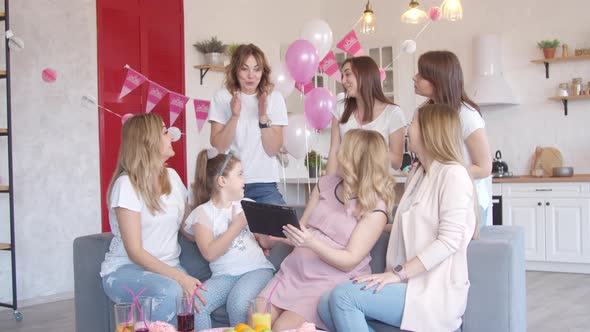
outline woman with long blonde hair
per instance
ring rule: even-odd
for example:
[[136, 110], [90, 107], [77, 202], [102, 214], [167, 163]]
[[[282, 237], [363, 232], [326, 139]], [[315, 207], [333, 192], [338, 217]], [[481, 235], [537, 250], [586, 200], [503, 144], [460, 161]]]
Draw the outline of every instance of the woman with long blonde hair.
[[291, 253], [283, 262], [280, 269], [259, 296], [259, 304], [270, 300], [273, 330], [284, 330], [297, 327], [306, 321], [325, 328], [317, 313], [317, 307], [322, 293], [330, 290], [339, 283], [370, 272], [370, 251], [378, 240], [389, 217], [394, 203], [393, 179], [389, 174], [389, 157], [385, 140], [378, 132], [358, 129], [352, 129], [345, 134], [338, 153], [339, 173], [322, 177], [313, 191], [300, 222], [301, 229], [290, 226], [283, 229], [289, 243], [295, 247]]
[[322, 319], [330, 331], [370, 331], [366, 320], [376, 320], [410, 331], [454, 331], [461, 326], [462, 317], [466, 307], [469, 285], [467, 262], [467, 247], [471, 239], [477, 236], [477, 226], [474, 184], [463, 162], [463, 151], [460, 120], [457, 112], [448, 105], [435, 104], [421, 107], [416, 113], [408, 131], [411, 151], [418, 155], [419, 161], [411, 172], [405, 192], [400, 201], [392, 227], [386, 259], [385, 272], [357, 277], [352, 281], [344, 283], [322, 297], [319, 310]]
[[210, 144], [223, 154], [230, 148], [243, 163], [245, 182], [245, 197], [261, 202], [273, 204], [286, 204], [278, 188], [280, 166], [276, 157], [283, 143], [282, 128], [288, 124], [287, 112], [284, 99], [278, 91], [273, 91], [273, 86], [270, 80], [271, 69], [262, 50], [253, 44], [244, 44], [239, 46], [233, 54], [225, 74], [225, 87], [219, 90], [212, 99], [208, 120], [211, 124]]
[[179, 295], [191, 293], [202, 284], [199, 280], [188, 275], [179, 263], [180, 247], [177, 239], [179, 230], [184, 218], [186, 206], [187, 190], [177, 173], [172, 169], [166, 167], [165, 161], [175, 154], [171, 144], [171, 137], [160, 116], [155, 114], [134, 115], [124, 123], [122, 130], [122, 139], [117, 166], [110, 183], [107, 195], [110, 227], [114, 236], [101, 267], [101, 274], [104, 291], [111, 300], [117, 303], [132, 301], [132, 296], [122, 287], [124, 286], [137, 293], [145, 289], [141, 295], [153, 297], [154, 301], [152, 319], [174, 323], [176, 308], [175, 298]]

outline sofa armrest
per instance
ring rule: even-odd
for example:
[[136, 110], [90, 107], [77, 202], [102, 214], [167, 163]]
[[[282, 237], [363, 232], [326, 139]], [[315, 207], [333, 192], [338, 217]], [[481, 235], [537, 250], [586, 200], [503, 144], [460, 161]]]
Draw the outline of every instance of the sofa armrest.
[[471, 284], [463, 324], [463, 331], [476, 331], [480, 332], [493, 331], [526, 331], [526, 281], [524, 251], [524, 233], [521, 227], [505, 226], [489, 226], [482, 228], [480, 239], [471, 242], [468, 249], [469, 276]]
[[102, 285], [102, 279], [99, 275], [102, 261], [103, 262], [113, 236], [111, 233], [102, 233], [77, 238], [74, 240], [73, 247], [74, 280], [75, 306], [75, 317], [76, 331], [95, 332], [111, 331], [112, 314], [112, 303], [105, 294]]

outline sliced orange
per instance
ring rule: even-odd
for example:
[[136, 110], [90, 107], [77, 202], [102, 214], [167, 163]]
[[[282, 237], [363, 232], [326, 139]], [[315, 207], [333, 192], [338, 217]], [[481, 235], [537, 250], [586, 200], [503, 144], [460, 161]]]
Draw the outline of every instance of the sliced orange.
[[253, 329], [257, 332], [262, 332], [264, 330], [268, 329], [268, 327], [264, 325], [258, 325]]
[[253, 328], [248, 325], [243, 323], [241, 323], [237, 325], [236, 326], [235, 328], [236, 332], [242, 332], [249, 329], [251, 329]]

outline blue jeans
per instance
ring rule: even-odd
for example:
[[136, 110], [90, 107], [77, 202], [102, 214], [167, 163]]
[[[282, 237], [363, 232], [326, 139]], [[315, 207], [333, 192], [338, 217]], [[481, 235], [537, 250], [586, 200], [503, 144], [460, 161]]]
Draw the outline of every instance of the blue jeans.
[[245, 185], [245, 189], [244, 196], [253, 200], [260, 203], [265, 203], [279, 205], [287, 205], [277, 187], [277, 183], [273, 182], [274, 183], [251, 183]]
[[200, 307], [200, 313], [195, 313], [195, 326], [196, 330], [208, 329], [212, 327], [211, 318], [211, 313], [225, 304], [229, 319], [230, 325], [234, 326], [238, 324], [247, 322], [249, 305], [252, 300], [258, 295], [271, 279], [275, 273], [272, 269], [260, 269], [248, 272], [242, 275], [234, 276], [225, 275], [212, 277], [204, 283], [208, 291], [201, 291], [208, 305]]
[[362, 283], [356, 284], [351, 281], [336, 286], [332, 291], [323, 294], [321, 298], [318, 307], [318, 312], [322, 320], [326, 325], [329, 331], [352, 331], [356, 332], [369, 331], [375, 331], [367, 324], [367, 320], [376, 320], [393, 326], [400, 327], [403, 314], [407, 284], [403, 283], [388, 284], [379, 293], [374, 293], [375, 286], [368, 290], [361, 290], [367, 283]]
[[[145, 289], [141, 296], [148, 296], [153, 298], [152, 307], [152, 321], [164, 321], [176, 326], [176, 297], [182, 295], [183, 291], [180, 285], [174, 280], [160, 274], [147, 271], [135, 264], [129, 264], [121, 267], [115, 271], [103, 277], [102, 282], [105, 293], [115, 303], [132, 303], [132, 295], [123, 288], [123, 285], [130, 289], [137, 295], [144, 287]], [[177, 270], [186, 271], [180, 266], [176, 266]]]

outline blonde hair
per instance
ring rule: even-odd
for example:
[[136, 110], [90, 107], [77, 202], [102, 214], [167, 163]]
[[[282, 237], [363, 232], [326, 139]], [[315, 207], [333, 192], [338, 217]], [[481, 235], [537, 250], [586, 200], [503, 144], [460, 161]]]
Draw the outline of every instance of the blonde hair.
[[207, 149], [203, 149], [198, 153], [195, 171], [195, 181], [192, 186], [193, 197], [193, 208], [194, 208], [206, 202], [217, 192], [218, 188], [216, 185], [218, 176], [227, 176], [228, 174], [240, 160], [234, 156], [229, 154], [219, 154], [213, 158], [209, 159], [207, 155]]
[[[445, 104], [429, 104], [419, 108], [417, 116], [421, 139], [425, 150], [433, 159], [441, 163], [446, 164], [457, 163], [464, 167], [464, 163], [463, 148], [464, 144], [459, 113], [449, 105]], [[475, 239], [479, 237], [479, 208], [477, 204], [477, 199], [474, 199], [475, 227], [473, 238]], [[474, 184], [473, 186], [475, 196], [477, 192]]]
[[360, 129], [352, 129], [345, 134], [338, 152], [338, 162], [341, 168], [343, 183], [343, 201], [345, 202], [357, 196], [357, 209], [354, 214], [358, 217], [375, 209], [381, 199], [386, 205], [386, 214], [391, 218], [395, 195], [394, 191], [395, 179], [389, 175], [389, 160], [388, 149], [384, 139], [379, 132]]
[[230, 63], [225, 70], [225, 88], [231, 93], [240, 90], [240, 87], [238, 77], [238, 72], [245, 63], [249, 56], [253, 56], [262, 71], [261, 79], [256, 89], [258, 95], [265, 93], [270, 94], [273, 88], [273, 85], [270, 78], [271, 70], [270, 66], [264, 54], [260, 48], [253, 44], [242, 44], [233, 52]]
[[169, 181], [166, 166], [161, 156], [162, 127], [163, 121], [159, 115], [152, 113], [148, 114], [135, 115], [125, 122], [122, 129], [122, 137], [117, 164], [107, 191], [107, 199], [109, 203], [113, 185], [120, 176], [127, 174], [136, 193], [144, 202], [152, 215], [163, 210], [159, 196], [169, 194], [171, 190], [171, 185]]

